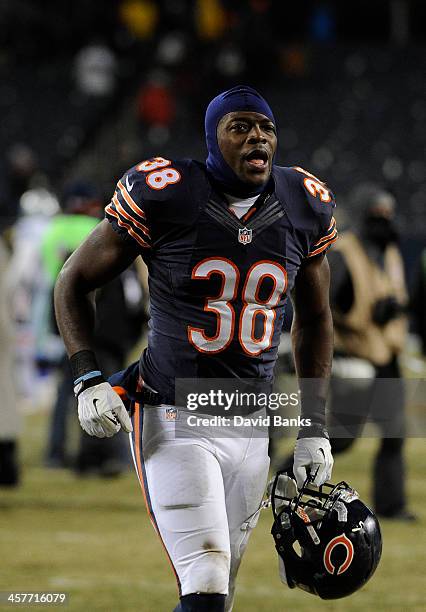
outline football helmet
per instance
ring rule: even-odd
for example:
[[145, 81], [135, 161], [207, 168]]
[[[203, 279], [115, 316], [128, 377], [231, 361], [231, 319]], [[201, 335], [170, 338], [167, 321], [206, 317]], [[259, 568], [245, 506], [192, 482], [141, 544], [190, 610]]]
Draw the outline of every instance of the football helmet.
[[281, 579], [291, 588], [296, 587], [325, 599], [336, 599], [350, 595], [364, 585], [374, 573], [381, 557], [382, 545], [381, 531], [377, 517], [360, 499], [358, 493], [343, 481], [335, 485], [326, 483], [318, 488], [312, 486], [310, 477], [307, 478], [302, 489], [298, 491], [295, 481], [284, 472], [280, 471], [276, 474], [271, 491], [271, 502], [274, 518], [274, 522], [271, 531], [279, 557], [279, 567]]

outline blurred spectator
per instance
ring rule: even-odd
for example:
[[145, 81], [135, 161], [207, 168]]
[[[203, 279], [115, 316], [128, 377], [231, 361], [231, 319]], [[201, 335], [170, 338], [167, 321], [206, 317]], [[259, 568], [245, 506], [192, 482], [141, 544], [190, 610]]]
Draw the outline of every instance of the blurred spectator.
[[143, 133], [147, 130], [149, 140], [157, 144], [161, 144], [169, 138], [170, 128], [175, 118], [176, 106], [175, 96], [169, 84], [169, 79], [166, 73], [161, 70], [154, 70], [148, 77], [147, 82], [143, 84], [139, 90], [137, 98], [137, 117], [141, 125]]
[[215, 67], [217, 75], [220, 77], [222, 83], [238, 82], [238, 79], [241, 79], [246, 67], [246, 63], [243, 55], [239, 47], [231, 43], [226, 43], [218, 51], [216, 56]]
[[200, 38], [205, 41], [209, 41], [219, 39], [225, 32], [227, 25], [227, 21], [226, 14], [221, 4], [220, 0], [197, 0], [195, 7], [195, 19], [196, 29]]
[[322, 2], [313, 7], [310, 17], [310, 32], [312, 40], [322, 43], [331, 43], [335, 41], [336, 35], [336, 20], [334, 8], [329, 2]]
[[169, 32], [160, 39], [158, 45], [156, 53], [156, 58], [159, 64], [169, 68], [173, 67], [175, 68], [179, 67], [184, 60], [188, 50], [187, 48], [188, 44], [185, 36], [182, 32], [176, 31], [174, 32]]
[[307, 76], [307, 51], [304, 46], [296, 44], [282, 48], [280, 52], [280, 64], [283, 72], [287, 77], [301, 78]]
[[138, 105], [137, 110], [139, 119], [149, 125], [155, 125], [170, 126], [175, 117], [175, 101], [172, 92], [168, 85], [167, 75], [161, 71], [155, 71], [149, 75], [147, 83], [140, 88], [137, 101]]
[[[134, 267], [103, 287], [96, 295], [97, 313], [97, 326], [95, 330], [95, 344], [101, 366], [108, 375], [123, 368], [127, 354], [139, 339], [144, 318], [143, 300], [142, 291]], [[43, 266], [50, 285], [49, 299], [50, 329], [59, 336], [53, 314], [53, 289], [56, 278], [64, 262], [100, 220], [102, 209], [102, 203], [96, 188], [85, 182], [74, 182], [65, 189], [63, 200], [63, 213], [54, 217], [44, 236], [41, 248]], [[67, 431], [67, 419], [71, 408], [76, 414], [72, 379], [68, 360], [63, 352], [59, 363], [60, 377], [55, 405], [52, 413], [46, 459], [47, 467], [69, 467]], [[118, 474], [127, 467], [127, 456], [122, 435], [101, 441], [82, 432], [75, 465], [78, 474], [98, 473], [104, 476], [112, 476]]]
[[112, 95], [115, 89], [116, 79], [117, 62], [114, 54], [110, 48], [100, 40], [95, 40], [79, 50], [75, 57], [74, 62], [74, 73], [77, 90], [85, 96], [101, 97], [108, 97]]
[[16, 334], [16, 356], [19, 373], [18, 383], [20, 393], [31, 402], [31, 407], [35, 407], [39, 400], [39, 377], [35, 366], [36, 346], [34, 323], [35, 307], [38, 301], [39, 292], [43, 287], [43, 277], [40, 265], [40, 246], [43, 235], [49, 223], [51, 216], [55, 214], [60, 207], [54, 194], [44, 187], [37, 187], [24, 192], [20, 199], [19, 217], [13, 228], [12, 237], [12, 256], [7, 273], [7, 285], [12, 305]]
[[42, 272], [42, 277], [39, 282], [40, 288], [35, 299], [34, 333], [36, 340], [36, 359], [39, 367], [57, 366], [64, 356], [64, 347], [57, 329], [53, 311], [52, 292], [55, 281], [65, 261], [81, 242], [99, 222], [102, 206], [101, 200], [97, 191], [92, 185], [84, 181], [79, 181], [69, 185], [65, 190], [63, 196], [63, 213], [57, 214], [50, 220], [41, 240], [39, 254]]
[[415, 324], [415, 328], [421, 340], [422, 350], [424, 356], [426, 357], [426, 247], [421, 254], [414, 289], [412, 300], [412, 310]]
[[18, 484], [19, 474], [17, 451], [18, 443], [17, 439], [20, 431], [20, 419], [17, 406], [17, 396], [15, 386], [14, 348], [13, 325], [8, 298], [8, 292], [5, 281], [7, 267], [9, 259], [9, 255], [1, 233], [0, 234], [0, 365], [0, 387], [2, 395], [0, 405], [0, 486], [14, 486]]
[[0, 196], [0, 232], [6, 228], [10, 228], [17, 219], [19, 212], [19, 201], [22, 194], [29, 189], [31, 181], [37, 169], [37, 162], [36, 157], [32, 149], [27, 145], [23, 143], [16, 143], [9, 148], [6, 154], [6, 167], [1, 187]]
[[405, 520], [414, 519], [406, 508], [403, 448], [405, 431], [404, 418], [404, 388], [398, 358], [406, 342], [407, 322], [405, 314], [407, 303], [404, 268], [397, 244], [398, 237], [395, 222], [395, 200], [391, 194], [372, 184], [362, 184], [354, 190], [351, 199], [361, 224], [357, 230], [343, 233], [329, 257], [332, 281], [331, 294], [335, 332], [335, 354], [330, 416], [331, 442], [334, 455], [347, 450], [360, 433], [367, 418], [376, 423], [380, 429], [381, 441], [374, 463], [373, 476], [373, 496], [375, 509], [380, 516]]
[[130, 34], [135, 38], [141, 40], [151, 38], [155, 31], [158, 19], [158, 10], [155, 2], [148, 0], [123, 0], [120, 5], [119, 10], [119, 14], [121, 21], [125, 26]]
[[30, 182], [36, 171], [38, 166], [36, 156], [33, 150], [29, 146], [24, 143], [15, 143], [9, 150], [6, 157], [8, 162], [8, 179], [10, 195], [18, 201], [20, 197], [30, 186]]

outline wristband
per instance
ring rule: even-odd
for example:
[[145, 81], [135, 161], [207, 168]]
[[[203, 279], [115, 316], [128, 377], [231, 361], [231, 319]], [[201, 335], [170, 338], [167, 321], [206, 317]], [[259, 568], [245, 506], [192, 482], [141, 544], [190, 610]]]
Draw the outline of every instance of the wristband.
[[95, 370], [81, 376], [75, 380], [74, 381], [74, 385], [75, 385], [81, 382], [87, 381], [93, 378], [97, 377], [102, 376], [102, 374], [100, 370]]
[[311, 422], [311, 425], [307, 426], [301, 427], [298, 434], [297, 439], [319, 437], [325, 438], [329, 441], [329, 436], [328, 432], [326, 428], [323, 424], [319, 423]]
[[88, 350], [81, 350], [70, 357], [70, 364], [74, 385], [74, 393], [77, 398], [81, 392], [88, 388], [99, 384], [105, 381], [96, 359], [95, 352]]
[[325, 427], [326, 422], [326, 418], [325, 414], [326, 410], [326, 399], [321, 397], [304, 394], [302, 392], [301, 403], [301, 419], [310, 419], [311, 422]]
[[88, 388], [99, 384], [106, 381], [105, 380], [102, 374], [99, 370], [97, 370], [88, 373], [80, 377], [74, 381], [74, 391], [75, 397], [78, 397], [81, 392]]
[[77, 352], [70, 357], [70, 364], [73, 381], [77, 382], [79, 378], [88, 373], [96, 371], [100, 371], [94, 351], [88, 350], [82, 350]]

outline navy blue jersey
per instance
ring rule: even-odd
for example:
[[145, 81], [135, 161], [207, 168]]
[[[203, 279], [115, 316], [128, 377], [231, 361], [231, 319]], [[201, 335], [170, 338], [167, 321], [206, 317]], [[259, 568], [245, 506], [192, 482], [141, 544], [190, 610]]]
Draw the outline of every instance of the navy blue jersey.
[[293, 287], [297, 273], [303, 261], [324, 251], [338, 238], [333, 215], [334, 197], [323, 182], [302, 169], [273, 166], [273, 188], [260, 196], [243, 218], [239, 219], [228, 207], [228, 203], [212, 186], [204, 165], [192, 160], [169, 160], [153, 158], [130, 169], [118, 183], [113, 199], [106, 209], [106, 218], [124, 239], [136, 242], [148, 267], [150, 296], [150, 328], [147, 348], [141, 358], [141, 374], [148, 384], [161, 392], [167, 402], [174, 403], [174, 382], [176, 378], [250, 378], [265, 382], [272, 381], [287, 294]]

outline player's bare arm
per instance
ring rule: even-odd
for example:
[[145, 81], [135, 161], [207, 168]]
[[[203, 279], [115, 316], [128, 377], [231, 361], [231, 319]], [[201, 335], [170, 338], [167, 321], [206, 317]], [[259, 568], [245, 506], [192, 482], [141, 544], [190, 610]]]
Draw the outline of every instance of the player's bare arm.
[[59, 328], [69, 356], [83, 350], [92, 350], [92, 338], [95, 318], [94, 291], [116, 277], [132, 263], [139, 253], [132, 243], [123, 240], [111, 227], [107, 220], [103, 220], [66, 262], [58, 278], [55, 288], [55, 310]]
[[302, 395], [302, 416], [310, 419], [312, 426], [301, 430], [296, 444], [294, 472], [300, 488], [306, 476], [306, 465], [316, 466], [315, 455], [319, 454], [318, 461], [324, 460], [317, 473], [316, 484], [320, 484], [330, 478], [333, 462], [325, 428], [325, 406], [332, 361], [333, 347], [333, 324], [329, 301], [330, 274], [328, 262], [324, 254], [305, 260], [298, 273], [292, 295], [294, 314], [292, 329], [292, 339], [295, 364]]
[[327, 258], [321, 255], [311, 259], [307, 259], [300, 269], [296, 278], [295, 287], [292, 294], [292, 298], [294, 309], [294, 316], [292, 328], [292, 337], [294, 356], [297, 375], [301, 379], [317, 379], [322, 381], [322, 385], [317, 388], [318, 395], [325, 400], [330, 376], [333, 350], [333, 325], [329, 299], [330, 273]]
[[92, 344], [95, 316], [94, 291], [114, 278], [130, 265], [138, 254], [136, 248], [113, 231], [107, 220], [99, 224], [65, 264], [58, 278], [55, 288], [55, 310], [59, 328], [69, 356], [74, 382], [75, 393], [78, 399], [78, 412], [81, 425], [86, 432], [97, 437], [110, 437], [119, 431], [121, 427], [128, 432], [132, 431], [131, 421], [120, 398], [105, 380], [97, 364]]

